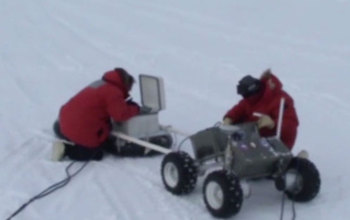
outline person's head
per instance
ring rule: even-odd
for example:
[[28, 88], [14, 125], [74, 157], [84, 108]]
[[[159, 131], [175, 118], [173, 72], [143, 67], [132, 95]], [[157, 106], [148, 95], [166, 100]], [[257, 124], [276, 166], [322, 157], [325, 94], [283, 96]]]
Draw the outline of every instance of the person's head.
[[128, 73], [125, 69], [121, 68], [115, 68], [114, 70], [118, 73], [119, 73], [122, 79], [123, 83], [128, 90], [129, 91], [131, 90], [133, 85], [135, 81], [134, 77]]
[[247, 98], [259, 93], [260, 92], [262, 88], [262, 84], [260, 80], [253, 77], [249, 75], [245, 76], [239, 81], [239, 82], [237, 86], [237, 93], [245, 98]]

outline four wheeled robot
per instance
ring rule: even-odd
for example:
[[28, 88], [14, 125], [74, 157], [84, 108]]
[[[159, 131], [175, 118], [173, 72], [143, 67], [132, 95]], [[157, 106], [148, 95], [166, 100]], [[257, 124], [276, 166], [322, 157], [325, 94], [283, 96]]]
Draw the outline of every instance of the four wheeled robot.
[[[204, 181], [203, 190], [204, 201], [209, 212], [216, 217], [228, 217], [238, 213], [242, 205], [244, 196], [249, 194], [249, 180], [261, 178], [266, 178], [274, 181], [277, 189], [285, 192], [291, 200], [302, 202], [312, 200], [318, 193], [320, 189], [320, 175], [315, 165], [306, 158], [295, 157], [279, 138], [283, 108], [281, 108], [276, 137], [265, 138], [259, 135], [257, 124], [253, 122], [234, 125], [219, 125], [205, 129], [189, 136], [194, 154], [193, 158], [185, 151], [170, 149], [173, 142], [171, 134], [180, 132], [168, 127], [160, 126], [158, 118], [158, 112], [165, 108], [164, 87], [162, 78], [140, 74], [139, 82], [140, 82], [142, 104], [152, 108], [152, 113], [137, 116], [126, 122], [115, 125], [113, 134], [118, 137], [120, 147], [139, 149], [141, 155], [151, 152], [159, 152], [165, 154], [161, 166], [161, 176], [166, 189], [175, 195], [188, 194], [194, 190], [198, 176], [206, 176]], [[284, 106], [283, 99], [280, 106]]]
[[204, 175], [207, 171], [211, 172], [205, 178], [203, 189], [203, 197], [207, 208], [214, 217], [228, 217], [238, 213], [242, 205], [244, 195], [249, 193], [248, 181], [252, 179], [265, 178], [272, 179], [275, 183], [277, 189], [285, 192], [290, 199], [294, 201], [304, 202], [312, 199], [318, 194], [320, 187], [320, 175], [314, 164], [305, 158], [294, 157], [287, 147], [277, 137], [266, 138], [260, 137], [256, 123], [252, 122], [232, 126], [220, 125], [206, 129], [195, 134], [190, 137], [195, 156], [194, 160], [188, 153], [183, 151], [173, 152], [166, 155], [162, 162], [161, 173], [163, 182], [167, 190], [177, 195], [190, 193], [194, 189], [198, 175]]

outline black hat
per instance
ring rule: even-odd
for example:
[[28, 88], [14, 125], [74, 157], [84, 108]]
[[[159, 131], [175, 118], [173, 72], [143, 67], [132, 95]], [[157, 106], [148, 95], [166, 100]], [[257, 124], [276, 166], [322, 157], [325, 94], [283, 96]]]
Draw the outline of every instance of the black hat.
[[237, 86], [237, 93], [241, 95], [245, 98], [246, 98], [255, 94], [259, 92], [262, 86], [260, 80], [253, 77], [249, 75], [247, 75], [240, 80], [238, 85]]
[[135, 81], [134, 77], [128, 73], [125, 69], [121, 68], [115, 68], [114, 71], [120, 74], [124, 84], [128, 89], [128, 90], [132, 90], [131, 89]]

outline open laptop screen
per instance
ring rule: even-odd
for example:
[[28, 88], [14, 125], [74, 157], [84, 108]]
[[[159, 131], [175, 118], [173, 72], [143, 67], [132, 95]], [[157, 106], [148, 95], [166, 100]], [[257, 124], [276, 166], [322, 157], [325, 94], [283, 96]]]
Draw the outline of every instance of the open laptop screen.
[[165, 109], [165, 96], [163, 79], [160, 77], [153, 76], [141, 74], [139, 77], [140, 86], [141, 100], [142, 105], [145, 106], [152, 108], [152, 112], [158, 112], [161, 110]]

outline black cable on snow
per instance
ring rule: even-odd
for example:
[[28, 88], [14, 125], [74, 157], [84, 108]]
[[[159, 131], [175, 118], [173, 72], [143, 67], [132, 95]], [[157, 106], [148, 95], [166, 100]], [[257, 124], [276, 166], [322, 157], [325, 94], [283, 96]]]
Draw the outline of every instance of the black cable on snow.
[[286, 196], [284, 192], [283, 192], [281, 204], [280, 219], [281, 220], [283, 220], [284, 214], [285, 199], [285, 195]]
[[[284, 218], [284, 214], [285, 200], [286, 194], [287, 193], [283, 192], [281, 204], [280, 216], [280, 220], [283, 220]], [[296, 213], [295, 202], [293, 198], [292, 201], [292, 220], [295, 220], [296, 218]], [[270, 145], [274, 146], [274, 144], [267, 139], [266, 139]], [[299, 162], [297, 165], [297, 171], [299, 171]]]
[[[280, 219], [281, 220], [285, 219], [284, 218], [284, 214], [285, 200], [286, 194], [283, 192], [281, 204]], [[295, 201], [292, 200], [291, 203], [292, 201], [292, 220], [295, 220], [296, 218], [296, 214]]]
[[[284, 211], [285, 201], [285, 197], [286, 195], [284, 191], [283, 194], [281, 205], [281, 211], [280, 220], [283, 220], [284, 216]], [[296, 213], [295, 202], [293, 198], [292, 201], [292, 220], [295, 220], [296, 218]], [[296, 170], [299, 171], [299, 163], [297, 163], [297, 165]]]
[[293, 215], [292, 219], [295, 220], [296, 218], [296, 214], [295, 201], [292, 201], [292, 209]]
[[69, 172], [69, 169], [78, 161], [74, 161], [69, 164], [66, 168], [65, 171], [67, 176], [66, 177], [66, 178], [50, 186], [35, 196], [30, 199], [30, 200], [19, 207], [14, 213], [9, 216], [6, 220], [10, 220], [21, 212], [30, 204], [36, 200], [40, 199], [67, 185], [70, 181], [70, 180], [84, 169], [90, 160], [89, 160], [85, 162], [84, 162], [82, 166], [76, 171], [72, 173]]

